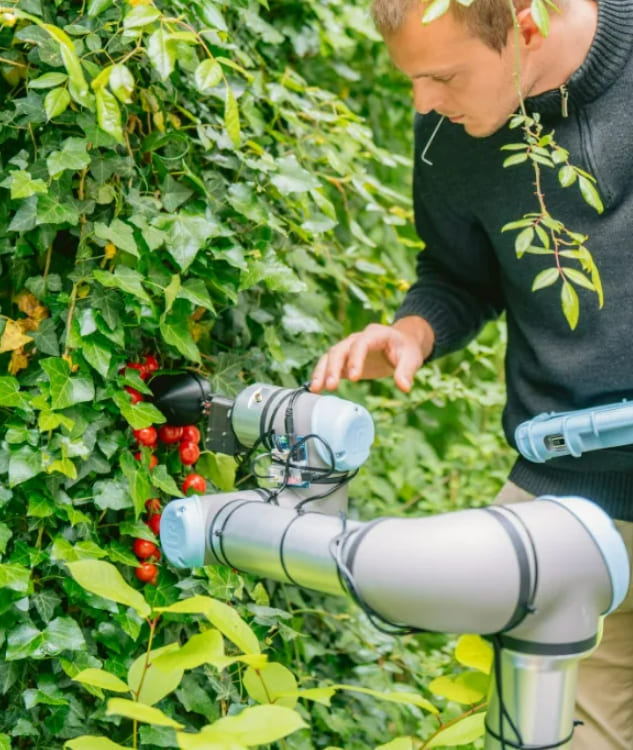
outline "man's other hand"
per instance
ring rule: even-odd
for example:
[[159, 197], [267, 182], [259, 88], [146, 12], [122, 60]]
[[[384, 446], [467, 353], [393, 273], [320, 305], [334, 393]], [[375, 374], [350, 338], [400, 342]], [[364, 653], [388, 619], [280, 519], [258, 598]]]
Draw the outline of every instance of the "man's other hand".
[[360, 332], [351, 335], [331, 348], [326, 354], [321, 357], [313, 373], [310, 390], [315, 393], [336, 389], [342, 378], [357, 381], [363, 379], [375, 379], [393, 375], [397, 387], [404, 392], [410, 391], [415, 373], [432, 351], [434, 342], [434, 333], [427, 321], [417, 316], [406, 316], [390, 326], [372, 324]]

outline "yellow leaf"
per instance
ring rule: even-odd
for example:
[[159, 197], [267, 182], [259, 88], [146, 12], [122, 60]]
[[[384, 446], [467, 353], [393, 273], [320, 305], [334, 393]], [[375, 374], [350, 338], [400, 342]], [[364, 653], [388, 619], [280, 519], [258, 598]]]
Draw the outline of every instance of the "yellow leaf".
[[10, 375], [15, 375], [22, 370], [28, 368], [29, 361], [28, 356], [24, 352], [22, 348], [17, 350], [13, 351], [7, 370]]
[[491, 645], [478, 635], [464, 635], [459, 638], [455, 651], [455, 658], [463, 665], [476, 669], [487, 674], [491, 672], [493, 657], [493, 651]]
[[22, 328], [18, 322], [11, 319], [7, 319], [6, 325], [0, 339], [0, 353], [21, 349], [24, 345], [34, 340], [30, 337], [25, 335]]

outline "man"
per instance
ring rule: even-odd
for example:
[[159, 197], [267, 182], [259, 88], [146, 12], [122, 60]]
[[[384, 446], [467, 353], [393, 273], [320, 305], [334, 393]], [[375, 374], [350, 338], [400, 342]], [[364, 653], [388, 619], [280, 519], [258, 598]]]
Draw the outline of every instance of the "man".
[[[628, 275], [633, 255], [633, 0], [558, 0], [559, 11], [550, 13], [550, 31], [545, 37], [540, 33], [527, 0], [515, 0], [516, 30], [507, 0], [475, 0], [468, 9], [452, 1], [450, 11], [428, 25], [420, 23], [425, 7], [417, 0], [374, 0], [373, 14], [396, 66], [412, 80], [416, 116], [414, 203], [417, 229], [427, 246], [418, 258], [418, 275], [391, 326], [372, 325], [340, 342], [321, 358], [313, 374], [312, 391], [336, 388], [342, 377], [354, 380], [392, 375], [401, 391], [409, 392], [415, 372], [426, 360], [459, 349], [475, 336], [485, 322], [506, 311], [508, 327], [507, 388], [504, 429], [511, 444], [517, 424], [542, 412], [577, 409], [633, 398], [633, 290]], [[514, 248], [515, 232], [500, 232], [505, 224], [540, 209], [531, 162], [503, 170], [501, 145], [521, 141], [520, 131], [507, 128], [508, 118], [518, 109], [517, 79], [529, 114], [538, 112], [546, 132], [554, 130], [557, 143], [570, 151], [569, 162], [594, 175], [606, 210], [600, 215], [581, 199], [577, 186], [561, 188], [555, 170], [542, 165], [540, 189], [551, 215], [573, 231], [586, 235], [601, 276], [606, 304], [599, 310], [596, 293], [577, 286], [581, 315], [573, 332], [561, 310], [562, 275], [554, 285], [532, 292], [533, 279], [544, 269], [572, 267], [574, 261], [558, 254], [528, 254], [519, 259]], [[603, 640], [595, 654], [581, 665], [578, 712], [585, 725], [576, 731], [573, 750], [633, 750], [633, 596], [631, 591], [619, 611], [606, 619]], [[633, 539], [633, 450], [627, 448], [598, 451], [579, 458], [565, 457], [541, 465], [518, 459], [497, 501], [515, 502], [546, 494], [586, 496], [601, 505], [615, 520], [632, 554]]]

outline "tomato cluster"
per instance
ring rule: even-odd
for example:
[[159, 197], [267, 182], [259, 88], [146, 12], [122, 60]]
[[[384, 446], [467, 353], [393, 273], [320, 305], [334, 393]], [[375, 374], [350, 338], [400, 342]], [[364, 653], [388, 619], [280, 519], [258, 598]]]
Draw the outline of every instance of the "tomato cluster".
[[[158, 463], [158, 459], [154, 452], [162, 444], [166, 446], [178, 446], [178, 452], [181, 464], [185, 467], [193, 466], [200, 457], [200, 430], [194, 425], [181, 426], [163, 425], [158, 428], [151, 426], [135, 430], [133, 434], [139, 449], [134, 455], [137, 460], [142, 460], [142, 448], [149, 449], [149, 469], [152, 470]], [[156, 563], [160, 560], [161, 554], [157, 545], [153, 542], [136, 537], [133, 544], [134, 553], [140, 562], [135, 571], [137, 578], [144, 583], [156, 585], [158, 572]], [[147, 514], [145, 522], [157, 538], [160, 534], [161, 504], [160, 498], [149, 498], [145, 504]], [[146, 355], [142, 362], [127, 362], [124, 369], [136, 369], [143, 380], [149, 378], [160, 366], [154, 355]], [[185, 478], [182, 485], [182, 490], [185, 495], [196, 493], [200, 494], [206, 492], [206, 481], [200, 474], [190, 473]], [[132, 387], [125, 387], [133, 404], [144, 400], [142, 394]]]

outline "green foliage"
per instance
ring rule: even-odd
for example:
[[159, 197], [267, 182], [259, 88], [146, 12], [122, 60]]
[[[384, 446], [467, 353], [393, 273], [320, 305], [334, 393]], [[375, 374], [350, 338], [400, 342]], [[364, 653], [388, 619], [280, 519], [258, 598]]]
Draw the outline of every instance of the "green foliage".
[[[304, 379], [326, 344], [371, 320], [387, 321], [412, 275], [412, 256], [421, 245], [413, 236], [408, 194], [410, 133], [409, 95], [402, 81], [392, 76], [364, 9], [339, 0], [324, 3], [179, 0], [144, 2], [22, 0], [0, 8], [0, 145], [0, 575], [0, 747], [73, 748], [243, 746], [284, 740], [289, 750], [341, 745], [350, 750], [382, 745], [398, 735], [415, 748], [459, 723], [464, 707], [429, 690], [432, 679], [458, 677], [472, 667], [452, 657], [452, 642], [444, 636], [393, 638], [375, 631], [350, 603], [245, 578], [230, 570], [211, 568], [179, 573], [161, 564], [156, 586], [141, 587], [133, 574], [132, 538], [155, 539], [141, 519], [146, 499], [176, 497], [185, 471], [171, 451], [160, 452], [161, 463], [150, 472], [148, 449], [135, 461], [132, 431], [165, 420], [148, 401], [132, 404], [125, 387], [146, 395], [149, 389], [129, 363], [155, 352], [164, 371], [189, 367], [210, 378], [213, 389], [231, 396], [254, 378], [292, 386]], [[467, 354], [423, 370], [407, 403], [387, 383], [345, 387], [350, 398], [365, 399], [377, 418], [378, 440], [369, 466], [352, 486], [358, 514], [434, 512], [492, 499], [508, 463], [498, 432], [500, 359], [491, 345], [504, 329], [494, 325]], [[197, 466], [213, 492], [231, 489], [237, 476], [234, 460], [205, 452]]]

